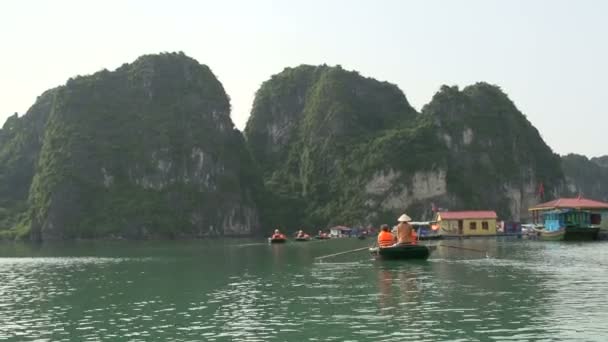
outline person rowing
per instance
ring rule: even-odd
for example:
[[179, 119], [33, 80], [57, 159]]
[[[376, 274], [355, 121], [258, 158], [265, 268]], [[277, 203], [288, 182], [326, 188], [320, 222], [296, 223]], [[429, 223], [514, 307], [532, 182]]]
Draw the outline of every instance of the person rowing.
[[303, 230], [299, 230], [296, 237], [299, 238], [306, 238], [306, 239], [310, 237], [309, 235], [303, 232]]
[[397, 226], [397, 242], [395, 246], [399, 245], [408, 244], [416, 244], [416, 234], [413, 229], [409, 222], [411, 222], [411, 218], [406, 214], [402, 214], [398, 219], [399, 224]]
[[274, 233], [271, 238], [274, 239], [285, 239], [285, 235], [281, 233], [280, 233], [279, 229], [275, 229]]

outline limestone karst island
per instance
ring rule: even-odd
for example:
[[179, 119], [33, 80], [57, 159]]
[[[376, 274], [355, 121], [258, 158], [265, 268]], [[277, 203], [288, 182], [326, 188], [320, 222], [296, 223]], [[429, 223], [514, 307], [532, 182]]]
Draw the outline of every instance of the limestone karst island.
[[[337, 65], [295, 65], [279, 69], [258, 86], [244, 130], [234, 126], [233, 102], [214, 66], [180, 52], [143, 55], [116, 68], [73, 77], [41, 93], [25, 113], [9, 116], [0, 133], [0, 340], [17, 341], [411, 341], [602, 341], [608, 338], [608, 256], [606, 241], [608, 234], [608, 156], [558, 155], [501, 86], [482, 81], [464, 86], [442, 85], [427, 103], [416, 110], [398, 85]], [[585, 134], [568, 129], [572, 136]]]
[[[210, 68], [180, 52], [145, 55], [112, 71], [104, 70], [85, 76], [76, 76], [41, 94], [25, 114], [9, 116], [0, 131], [0, 234], [4, 239], [49, 240], [113, 238], [140, 239], [177, 239], [228, 236], [252, 236], [268, 234], [276, 227], [292, 232], [304, 227], [314, 232], [342, 226], [366, 231], [391, 222], [404, 212], [419, 221], [438, 221], [440, 211], [494, 211], [499, 222], [536, 224], [540, 234], [546, 219], [600, 227], [607, 204], [552, 206], [553, 215], [538, 210], [537, 205], [554, 199], [588, 197], [599, 202], [608, 199], [608, 157], [589, 159], [580, 155], [557, 156], [499, 86], [481, 82], [463, 87], [442, 86], [419, 113], [409, 103], [405, 94], [394, 84], [378, 81], [338, 66], [304, 65], [289, 67], [272, 76], [257, 90], [251, 114], [243, 133], [232, 122], [229, 96]], [[490, 229], [440, 229], [446, 235], [497, 233], [495, 221]], [[573, 218], [554, 210], [573, 210]]]

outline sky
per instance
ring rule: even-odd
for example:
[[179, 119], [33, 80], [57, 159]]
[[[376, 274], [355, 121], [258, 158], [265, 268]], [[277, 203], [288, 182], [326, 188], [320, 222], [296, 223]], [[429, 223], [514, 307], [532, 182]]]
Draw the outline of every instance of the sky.
[[431, 0], [409, 1], [405, 0], [345, 1], [338, 0], [274, 1], [267, 0], [245, 1], [166, 1], [106, 0], [100, 1], [21, 0], [0, 2], [0, 123], [15, 112], [22, 116], [44, 90], [63, 84], [72, 76], [90, 74], [105, 68], [111, 70], [144, 54], [181, 51], [210, 67], [231, 98], [233, 120], [238, 128], [244, 129], [256, 91], [264, 81], [285, 68], [305, 64], [338, 64], [346, 69], [359, 71], [362, 75], [397, 84], [412, 105], [419, 110], [427, 103], [443, 84], [464, 86], [483, 81], [498, 85], [537, 128], [548, 145], [558, 154], [579, 153], [590, 157], [608, 154], [608, 148], [603, 139], [608, 127], [608, 118], [603, 100], [608, 78], [608, 1], [479, 0], [441, 1]]

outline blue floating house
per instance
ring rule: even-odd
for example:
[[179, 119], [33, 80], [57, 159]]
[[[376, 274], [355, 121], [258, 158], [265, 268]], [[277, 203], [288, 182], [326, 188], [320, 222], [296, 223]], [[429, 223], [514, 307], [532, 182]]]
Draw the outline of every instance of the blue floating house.
[[541, 226], [540, 237], [545, 240], [593, 240], [597, 239], [603, 215], [608, 212], [608, 203], [598, 201], [580, 197], [574, 198], [562, 198], [552, 201], [540, 204], [530, 209], [534, 223]]

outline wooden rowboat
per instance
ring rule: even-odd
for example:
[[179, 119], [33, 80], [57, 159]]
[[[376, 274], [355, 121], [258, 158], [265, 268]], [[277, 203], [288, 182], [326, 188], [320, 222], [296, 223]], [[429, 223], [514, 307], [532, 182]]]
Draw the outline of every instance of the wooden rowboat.
[[373, 247], [369, 248], [369, 251], [378, 258], [387, 260], [391, 259], [394, 260], [417, 259], [421, 259], [423, 260], [428, 258], [430, 254], [430, 248], [424, 245], [406, 244], [397, 246], [385, 247], [380, 248], [378, 247]]

